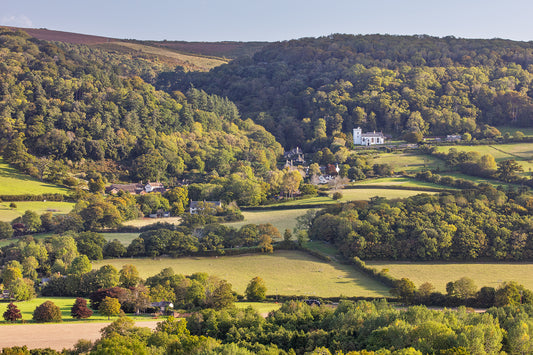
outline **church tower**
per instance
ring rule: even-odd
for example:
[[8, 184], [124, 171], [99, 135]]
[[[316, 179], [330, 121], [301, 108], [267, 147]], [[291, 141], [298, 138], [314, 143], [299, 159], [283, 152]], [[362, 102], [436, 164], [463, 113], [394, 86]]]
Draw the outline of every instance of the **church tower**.
[[354, 145], [362, 145], [362, 129], [359, 127], [353, 129], [353, 139]]

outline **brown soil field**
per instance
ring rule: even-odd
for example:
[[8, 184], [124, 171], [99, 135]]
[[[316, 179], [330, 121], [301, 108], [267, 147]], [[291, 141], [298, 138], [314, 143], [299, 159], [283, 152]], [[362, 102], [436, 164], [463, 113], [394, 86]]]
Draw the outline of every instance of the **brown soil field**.
[[[82, 323], [74, 324], [70, 323], [48, 324], [28, 324], [6, 325], [0, 326], [0, 348], [26, 345], [29, 349], [42, 348], [50, 348], [55, 350], [70, 349], [76, 344], [78, 340], [83, 339], [94, 341], [100, 338], [100, 330], [111, 322], [107, 323]], [[149, 321], [137, 322], [136, 326], [154, 329], [160, 321]]]

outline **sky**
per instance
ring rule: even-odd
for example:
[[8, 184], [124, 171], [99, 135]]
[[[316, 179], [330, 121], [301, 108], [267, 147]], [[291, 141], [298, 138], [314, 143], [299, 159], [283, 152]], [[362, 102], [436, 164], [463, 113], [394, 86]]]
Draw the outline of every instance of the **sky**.
[[533, 40], [533, 1], [517, 0], [324, 0], [173, 0], [0, 0], [0, 25], [22, 27], [41, 28], [124, 39], [156, 40], [211, 41], [280, 41], [308, 37], [326, 36], [335, 33], [358, 34], [383, 34], [406, 35], [424, 34], [438, 37], [451, 36], [466, 38], [500, 38], [524, 41]]

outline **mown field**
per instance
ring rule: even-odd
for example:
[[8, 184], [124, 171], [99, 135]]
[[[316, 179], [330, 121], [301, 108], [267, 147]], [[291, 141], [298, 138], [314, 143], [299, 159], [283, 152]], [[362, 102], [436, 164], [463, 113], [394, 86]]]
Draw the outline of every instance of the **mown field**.
[[109, 263], [119, 269], [126, 264], [132, 264], [136, 266], [140, 274], [144, 278], [157, 274], [164, 268], [171, 267], [177, 273], [188, 275], [198, 272], [204, 272], [228, 280], [233, 286], [233, 290], [243, 295], [248, 283], [255, 275], [264, 278], [267, 288], [267, 294], [294, 295], [321, 297], [352, 296], [385, 297], [389, 296], [388, 289], [383, 285], [358, 272], [351, 266], [323, 262], [305, 253], [297, 251], [278, 251], [272, 254], [259, 254], [236, 256], [208, 257], [189, 257], [174, 259], [169, 258], [151, 259], [111, 259], [103, 260], [93, 264], [93, 269]]
[[524, 286], [528, 289], [533, 289], [533, 263], [506, 263], [502, 262], [496, 263], [445, 263], [429, 262], [425, 263], [417, 262], [379, 262], [369, 261], [365, 263], [379, 270], [388, 269], [390, 274], [397, 278], [406, 277], [410, 279], [418, 286], [425, 282], [429, 282], [434, 285], [437, 291], [446, 292], [446, 283], [450, 281], [454, 281], [464, 276], [472, 278], [475, 282], [479, 289], [484, 286], [498, 287], [502, 282], [509, 281], [516, 281]]
[[145, 217], [145, 218], [136, 219], [123, 222], [122, 224], [126, 226], [141, 227], [156, 223], [163, 223], [180, 224], [181, 222], [181, 218], [179, 217], [157, 218], [149, 218]]
[[13, 195], [32, 194], [36, 195], [41, 194], [68, 194], [70, 190], [55, 185], [37, 180], [28, 175], [22, 174], [15, 169], [11, 167], [0, 157], [0, 195]]

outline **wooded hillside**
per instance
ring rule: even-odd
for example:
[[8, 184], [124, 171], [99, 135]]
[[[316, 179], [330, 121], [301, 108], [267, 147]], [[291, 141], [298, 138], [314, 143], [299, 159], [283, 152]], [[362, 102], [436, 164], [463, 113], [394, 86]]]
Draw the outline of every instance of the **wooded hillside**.
[[361, 126], [365, 130], [376, 130], [398, 136], [407, 132], [419, 132], [426, 135], [439, 135], [469, 132], [475, 137], [491, 136], [495, 133], [487, 125], [511, 125], [519, 127], [531, 127], [533, 108], [531, 87], [533, 68], [533, 44], [499, 39], [485, 40], [460, 39], [453, 37], [439, 38], [424, 36], [357, 35], [333, 35], [319, 38], [306, 38], [267, 45], [251, 58], [243, 57], [205, 73], [187, 73], [178, 70], [161, 74], [158, 78], [158, 87], [166, 90], [185, 89], [191, 86], [226, 97], [235, 102], [242, 113], [274, 134], [279, 142], [287, 148], [312, 143], [320, 146], [324, 140], [350, 133], [353, 127]]
[[226, 99], [197, 90], [167, 93], [156, 90], [149, 82], [165, 67], [161, 62], [131, 55], [114, 53], [81, 45], [44, 42], [30, 37], [23, 32], [1, 29], [0, 35], [0, 152], [8, 162], [41, 178], [47, 167], [52, 166], [58, 182], [66, 177], [66, 166], [83, 171], [93, 169], [120, 175], [123, 179], [166, 180], [182, 176], [183, 172], [191, 173], [216, 172], [222, 176], [230, 173], [238, 160], [264, 171], [275, 165], [276, 157], [283, 152], [274, 137], [250, 120], [242, 120], [235, 105]]

